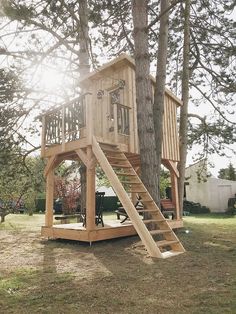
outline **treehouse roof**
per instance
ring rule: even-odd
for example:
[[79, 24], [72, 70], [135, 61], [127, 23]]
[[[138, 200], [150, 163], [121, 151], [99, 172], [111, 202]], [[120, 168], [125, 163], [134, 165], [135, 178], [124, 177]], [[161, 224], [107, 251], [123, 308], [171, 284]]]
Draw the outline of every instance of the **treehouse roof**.
[[[100, 78], [104, 77], [107, 70], [111, 70], [115, 71], [119, 68], [123, 66], [127, 66], [133, 68], [135, 71], [135, 62], [133, 58], [132, 58], [128, 55], [124, 53], [123, 52], [120, 56], [105, 64], [87, 75], [80, 79], [79, 84], [83, 85], [83, 84], [88, 82], [90, 80], [96, 80]], [[179, 106], [182, 105], [182, 101], [167, 88], [165, 88], [166, 93], [177, 102]], [[155, 79], [151, 74], [150, 78], [153, 84], [155, 84], [156, 80]]]

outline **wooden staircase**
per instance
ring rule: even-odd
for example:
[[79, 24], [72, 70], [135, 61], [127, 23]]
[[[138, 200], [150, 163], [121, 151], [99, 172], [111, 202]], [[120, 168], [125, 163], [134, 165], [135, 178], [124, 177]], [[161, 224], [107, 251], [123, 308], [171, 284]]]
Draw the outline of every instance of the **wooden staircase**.
[[[185, 250], [177, 237], [171, 228], [137, 174], [123, 152], [122, 152], [115, 146], [108, 146], [98, 143], [95, 137], [93, 138], [92, 150], [105, 174], [109, 180], [119, 199], [127, 213], [133, 225], [151, 257], [166, 258], [183, 253]], [[128, 194], [129, 192], [136, 193], [140, 198], [143, 205], [143, 209], [136, 209]], [[140, 214], [144, 215], [144, 219]]]

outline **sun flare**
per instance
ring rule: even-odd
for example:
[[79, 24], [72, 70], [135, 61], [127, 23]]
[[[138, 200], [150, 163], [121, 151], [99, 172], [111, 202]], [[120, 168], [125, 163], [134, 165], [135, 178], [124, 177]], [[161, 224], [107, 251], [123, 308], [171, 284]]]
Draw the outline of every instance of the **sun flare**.
[[39, 84], [42, 88], [48, 91], [49, 91], [60, 88], [63, 84], [64, 82], [64, 78], [62, 74], [60, 72], [53, 69], [46, 69], [42, 70], [40, 75]]

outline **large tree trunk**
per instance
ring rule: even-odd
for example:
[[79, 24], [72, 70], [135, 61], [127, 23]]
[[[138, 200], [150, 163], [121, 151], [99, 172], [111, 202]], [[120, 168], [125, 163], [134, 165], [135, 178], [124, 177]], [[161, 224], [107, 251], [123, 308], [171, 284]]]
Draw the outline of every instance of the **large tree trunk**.
[[[89, 59], [89, 45], [88, 24], [88, 11], [87, 0], [80, 0], [79, 5], [79, 10], [80, 26], [78, 34], [79, 40], [79, 47], [80, 45], [79, 54], [79, 61], [80, 67], [79, 74], [80, 72], [80, 77], [82, 77], [86, 75], [90, 72]], [[80, 169], [81, 192], [80, 201], [81, 211], [84, 211], [86, 204], [86, 166], [83, 164], [81, 164]]]
[[1, 219], [0, 223], [4, 223], [5, 221], [5, 216], [7, 215], [4, 214], [2, 214], [0, 215]]
[[86, 75], [90, 72], [89, 51], [89, 37], [88, 30], [89, 32], [88, 23], [88, 9], [87, 0], [80, 0], [79, 3], [79, 11], [80, 27], [78, 31], [79, 45], [80, 49], [79, 50], [79, 61], [80, 67], [79, 74], [80, 72], [80, 77], [82, 77]]
[[[164, 106], [165, 94], [166, 72], [167, 55], [168, 41], [168, 31], [169, 11], [167, 10], [169, 6], [169, 0], [161, 0], [161, 5], [160, 16], [161, 14], [160, 22], [160, 26], [158, 43], [157, 64], [156, 81], [154, 97], [153, 113], [154, 117], [155, 136], [157, 157], [157, 166], [158, 188], [158, 193], [157, 197], [158, 201], [158, 205], [160, 205], [160, 182], [161, 162], [162, 152], [163, 130], [163, 124]], [[165, 15], [163, 13], [166, 11]]]
[[183, 65], [182, 88], [182, 98], [183, 104], [180, 110], [180, 128], [179, 126], [180, 141], [179, 145], [180, 149], [180, 161], [178, 164], [178, 168], [180, 176], [178, 183], [179, 196], [180, 206], [180, 214], [182, 217], [183, 209], [184, 183], [185, 179], [185, 169], [187, 153], [187, 140], [188, 142], [187, 133], [188, 112], [189, 92], [189, 64], [190, 42], [190, 26], [189, 22], [190, 16], [190, 0], [185, 0], [184, 24], [184, 35], [183, 58]]
[[157, 169], [157, 156], [155, 146], [155, 140], [153, 116], [152, 91], [150, 76], [150, 59], [148, 49], [147, 15], [147, 7], [148, 1], [132, 0], [132, 10], [134, 30], [133, 34], [134, 38], [135, 54], [136, 70], [135, 74], [136, 86], [137, 113], [138, 131], [140, 149], [141, 169], [141, 177], [143, 182], [155, 201], [157, 201], [158, 186]]

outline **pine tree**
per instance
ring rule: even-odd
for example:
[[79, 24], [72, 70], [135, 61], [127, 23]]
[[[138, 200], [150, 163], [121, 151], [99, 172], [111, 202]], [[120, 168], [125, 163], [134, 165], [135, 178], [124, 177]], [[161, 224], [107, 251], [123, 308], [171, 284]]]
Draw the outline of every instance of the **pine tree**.
[[152, 90], [150, 76], [149, 77], [150, 69], [147, 27], [147, 13], [148, 1], [132, 0], [132, 10], [134, 29], [133, 34], [135, 51], [134, 49], [136, 68], [135, 74], [136, 88], [137, 112], [139, 142], [140, 148], [141, 170], [141, 174], [142, 180], [155, 201], [158, 202], [158, 191], [157, 162], [157, 157], [155, 143], [155, 139], [153, 115]]

